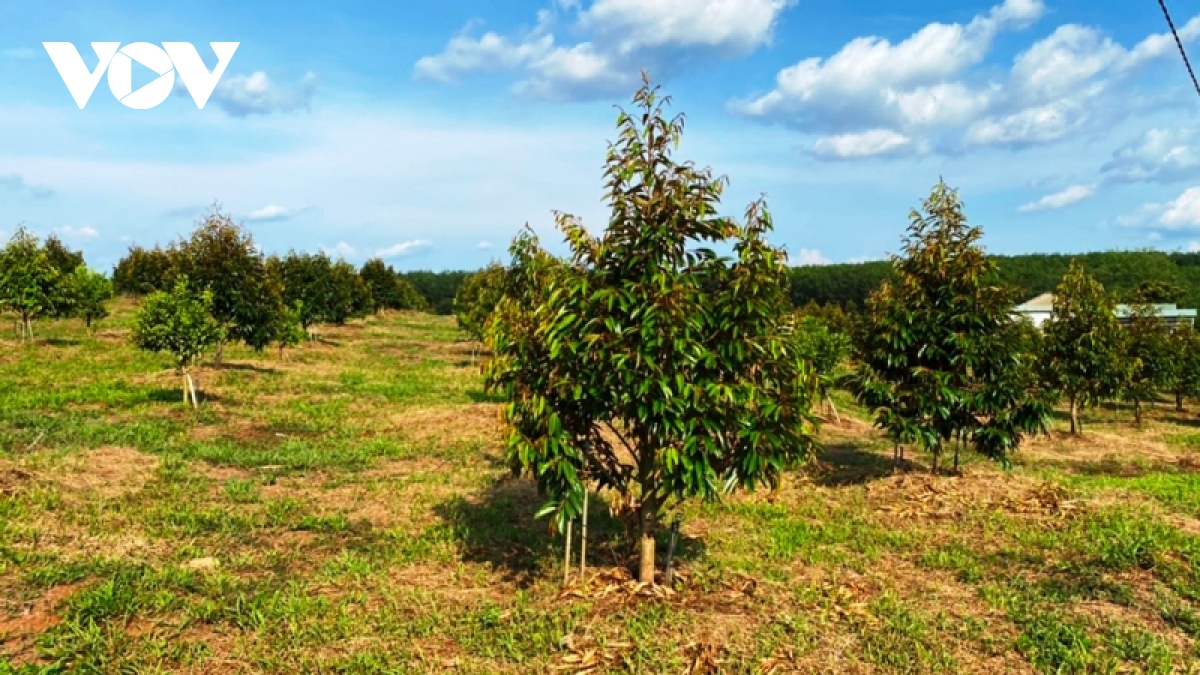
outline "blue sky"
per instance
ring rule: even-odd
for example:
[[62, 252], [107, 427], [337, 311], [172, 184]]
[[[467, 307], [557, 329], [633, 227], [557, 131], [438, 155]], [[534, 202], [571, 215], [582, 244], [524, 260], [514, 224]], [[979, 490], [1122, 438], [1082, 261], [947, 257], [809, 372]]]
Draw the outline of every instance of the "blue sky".
[[[909, 213], [940, 177], [960, 189], [971, 221], [984, 227], [988, 250], [1003, 253], [1141, 248], [1200, 249], [1200, 105], [1155, 1], [1031, 0], [888, 2], [877, 0], [559, 0], [496, 2], [91, 2], [10, 2], [0, 5], [0, 237], [22, 222], [41, 236], [53, 231], [107, 271], [130, 244], [165, 244], [185, 233], [214, 200], [248, 225], [265, 251], [324, 248], [357, 264], [378, 254], [400, 269], [474, 269], [503, 254], [510, 237], [527, 221], [554, 250], [562, 251], [550, 211], [574, 212], [596, 231], [605, 223], [600, 171], [618, 105], [626, 103], [646, 68], [689, 120], [680, 154], [731, 179], [723, 207], [733, 215], [764, 193], [776, 219], [775, 239], [798, 265], [880, 258], [898, 247]], [[241, 42], [214, 94], [202, 111], [182, 90], [150, 111], [125, 108], [101, 82], [84, 110], [78, 109], [43, 46], [43, 41], [73, 42], [91, 68], [93, 41], [193, 42], [210, 68], [217, 62], [208, 42]], [[1168, 1], [1186, 45], [1200, 58], [1200, 1]], [[135, 71], [135, 88], [152, 79]]]

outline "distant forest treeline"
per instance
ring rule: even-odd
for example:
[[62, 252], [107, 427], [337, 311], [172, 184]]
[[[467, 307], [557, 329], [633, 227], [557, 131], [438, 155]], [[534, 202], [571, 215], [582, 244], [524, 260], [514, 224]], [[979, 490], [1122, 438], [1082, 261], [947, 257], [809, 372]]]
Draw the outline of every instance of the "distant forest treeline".
[[[1065, 273], [1072, 258], [1081, 260], [1092, 275], [1123, 300], [1134, 287], [1143, 282], [1155, 281], [1177, 287], [1179, 304], [1186, 307], [1200, 307], [1200, 253], [1169, 253], [1158, 251], [1116, 251], [1079, 254], [1035, 254], [991, 257], [998, 263], [1000, 282], [1018, 289], [1023, 300], [1053, 290]], [[862, 263], [796, 267], [791, 270], [790, 298], [797, 308], [811, 302], [821, 305], [833, 304], [848, 309], [861, 307], [869, 294], [893, 270], [888, 260]], [[400, 274], [423, 294], [435, 312], [451, 314], [454, 295], [463, 280], [471, 271], [417, 271]]]
[[[1186, 307], [1200, 306], [1200, 253], [1169, 253], [1158, 251], [1115, 251], [1078, 254], [1035, 254], [1008, 256], [991, 256], [997, 263], [1001, 283], [1020, 290], [1019, 295], [1025, 299], [1053, 290], [1065, 273], [1071, 260], [1078, 259], [1108, 290], [1124, 301], [1135, 286], [1144, 282], [1157, 282], [1178, 288], [1178, 295], [1173, 300]], [[891, 263], [886, 260], [865, 263], [799, 267], [792, 270], [790, 296], [795, 305], [801, 306], [811, 302], [821, 305], [832, 304], [847, 308], [861, 307], [871, 290], [892, 273]]]
[[[1074, 255], [1060, 254], [1036, 254], [992, 257], [998, 264], [1000, 283], [1017, 289], [1022, 300], [1053, 290], [1065, 273], [1072, 258], [1081, 260], [1088, 271], [1121, 300], [1127, 300], [1134, 287], [1146, 282], [1157, 282], [1171, 290], [1164, 301], [1174, 301], [1185, 307], [1200, 307], [1200, 253], [1171, 253], [1147, 250], [1099, 252]], [[889, 260], [860, 263], [796, 267], [791, 270], [789, 291], [792, 303], [798, 308], [813, 303], [823, 306], [834, 305], [850, 311], [861, 308], [870, 292], [893, 272]], [[474, 271], [458, 270], [437, 272], [425, 270], [395, 273], [408, 282], [427, 300], [430, 310], [439, 314], [453, 314], [453, 302], [460, 285]], [[150, 264], [167, 265], [166, 258], [161, 255], [148, 257], [139, 268], [142, 274], [157, 279], [164, 272]], [[113, 278], [119, 292], [127, 292], [140, 285], [134, 280], [125, 279], [119, 267]]]

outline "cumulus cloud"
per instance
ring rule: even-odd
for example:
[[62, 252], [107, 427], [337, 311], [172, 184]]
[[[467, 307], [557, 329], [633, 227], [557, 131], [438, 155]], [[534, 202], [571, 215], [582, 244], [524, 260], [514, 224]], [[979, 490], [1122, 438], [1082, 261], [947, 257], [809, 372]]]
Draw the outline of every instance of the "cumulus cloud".
[[319, 248], [328, 255], [343, 258], [351, 257], [357, 254], [357, 248], [344, 241], [340, 241], [331, 248], [321, 245]]
[[984, 119], [972, 124], [966, 132], [964, 139], [967, 145], [982, 145], [1024, 147], [1050, 142], [1063, 138], [1080, 126], [1083, 120], [1081, 106], [1073, 101], [1061, 100], [1049, 104], [1027, 108], [1012, 114]]
[[[1099, 129], [1136, 113], [1137, 99], [1127, 87], [1143, 66], [1170, 53], [1170, 33], [1151, 35], [1129, 49], [1092, 27], [1066, 23], [1020, 52], [1003, 78], [997, 78], [983, 65], [998, 34], [1026, 29], [1044, 15], [1042, 0], [1005, 0], [964, 24], [931, 23], [896, 44], [881, 37], [858, 37], [829, 57], [809, 57], [780, 71], [771, 92], [730, 104], [733, 111], [768, 122], [780, 122], [819, 137], [813, 147], [881, 129], [910, 140], [917, 151], [959, 152], [970, 147], [1022, 147], [1056, 142], [1088, 129]], [[1190, 42], [1200, 37], [1200, 15], [1181, 26], [1180, 38]], [[895, 152], [895, 145], [879, 144], [875, 153], [862, 153], [859, 157]], [[842, 153], [815, 153], [822, 158], [845, 158]]]
[[1150, 129], [1139, 138], [1118, 148], [1113, 154], [1113, 158], [1102, 166], [1101, 170], [1107, 181], [1123, 183], [1148, 182], [1170, 183], [1200, 176], [1200, 155], [1196, 148], [1197, 134], [1195, 129], [1175, 128], [1171, 129]]
[[252, 211], [247, 215], [246, 219], [250, 221], [263, 222], [267, 222], [285, 220], [296, 214], [298, 210], [274, 204], [270, 204], [261, 208]]
[[417, 250], [431, 246], [433, 242], [429, 240], [421, 239], [402, 242], [375, 251], [375, 256], [384, 259], [390, 259], [402, 257], [409, 255]]
[[96, 229], [90, 226], [82, 226], [78, 227], [72, 226], [66, 226], [58, 229], [65, 237], [77, 239], [83, 238], [90, 239], [98, 238], [100, 234]]
[[814, 156], [826, 159], [852, 159], [873, 156], [904, 154], [913, 151], [914, 145], [911, 139], [904, 135], [887, 129], [874, 129], [865, 132], [844, 134], [820, 138], [813, 145], [811, 151]]
[[[208, 102], [216, 105], [232, 117], [242, 117], [311, 109], [311, 101], [316, 91], [317, 81], [315, 73], [307, 73], [293, 88], [285, 89], [276, 83], [263, 70], [247, 75], [226, 76], [221, 79]], [[177, 79], [175, 94], [182, 96], [191, 96], [182, 85], [182, 80]]]
[[1159, 223], [1166, 229], [1190, 229], [1200, 227], [1200, 186], [1189, 188], [1174, 200], [1166, 205], [1166, 209], [1159, 218]]
[[[476, 37], [469, 26], [451, 39], [441, 53], [420, 58], [413, 67], [415, 77], [449, 84], [476, 72], [508, 72], [517, 76], [514, 93], [546, 99], [588, 99], [624, 91], [637, 81], [641, 68], [656, 74], [673, 72], [701, 60], [742, 56], [769, 42], [778, 16], [796, 0], [594, 0], [587, 7], [575, 0], [556, 0], [550, 7], [538, 13], [536, 27], [522, 34], [507, 37], [490, 31]], [[563, 33], [584, 37], [578, 41], [558, 39]]]
[[820, 251], [815, 249], [801, 248], [796, 256], [794, 256], [795, 262], [798, 266], [826, 265], [833, 263], [830, 259], [823, 255]]
[[1055, 193], [1047, 195], [1035, 201], [1021, 206], [1017, 210], [1022, 213], [1060, 209], [1078, 203], [1094, 195], [1097, 187], [1090, 185], [1074, 185]]

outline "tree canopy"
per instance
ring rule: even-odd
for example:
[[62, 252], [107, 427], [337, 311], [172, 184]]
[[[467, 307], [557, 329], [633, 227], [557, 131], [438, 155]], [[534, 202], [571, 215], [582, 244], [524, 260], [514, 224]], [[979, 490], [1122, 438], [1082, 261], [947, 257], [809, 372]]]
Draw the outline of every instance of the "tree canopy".
[[417, 290], [407, 280], [379, 258], [374, 258], [365, 262], [358, 274], [370, 290], [377, 311], [389, 310], [422, 310], [427, 308], [427, 303]]
[[70, 297], [71, 315], [83, 320], [90, 333], [93, 322], [106, 318], [109, 314], [106, 304], [114, 295], [112, 282], [103, 275], [81, 264], [66, 278], [66, 287]]
[[264, 256], [258, 250], [249, 232], [215, 205], [199, 223], [188, 239], [175, 243], [169, 251], [171, 265], [169, 277], [185, 277], [198, 288], [211, 292], [212, 315], [222, 327], [222, 342], [226, 339], [240, 341], [259, 351], [274, 340], [273, 330], [283, 309], [281, 289], [268, 278]]
[[212, 291], [197, 292], [185, 276], [178, 276], [171, 291], [157, 291], [144, 298], [134, 318], [130, 339], [137, 348], [152, 352], [166, 352], [172, 357], [175, 367], [183, 376], [183, 389], [185, 403], [191, 395], [192, 405], [198, 405], [189, 369], [207, 349], [218, 343], [222, 338], [222, 327], [212, 316]]
[[[654, 535], [663, 510], [689, 497], [715, 499], [732, 488], [777, 484], [783, 470], [806, 457], [813, 446], [815, 377], [794, 346], [794, 321], [787, 298], [785, 256], [764, 240], [772, 225], [764, 203], [751, 204], [742, 223], [716, 214], [725, 180], [672, 157], [683, 130], [682, 117], [664, 117], [665, 99], [647, 82], [633, 98], [637, 111], [618, 116], [618, 140], [609, 147], [604, 177], [612, 216], [602, 235], [593, 237], [575, 217], [559, 212], [556, 220], [571, 250], [570, 263], [546, 265], [547, 254], [528, 235], [513, 242], [514, 276], [545, 277], [549, 286], [534, 296], [533, 320], [514, 326], [498, 325], [492, 335], [494, 358], [487, 367], [489, 387], [509, 398], [504, 417], [512, 429], [508, 454], [516, 471], [533, 473], [548, 502], [542, 513], [555, 515], [559, 525], [580, 513], [582, 493], [592, 484], [616, 490], [631, 505], [626, 514], [639, 533], [639, 579], [653, 583], [655, 566]], [[725, 244], [733, 250], [733, 260], [719, 257], [711, 246]], [[513, 316], [502, 309], [497, 324]]]
[[492, 263], [486, 268], [467, 277], [459, 287], [454, 300], [454, 309], [458, 327], [469, 334], [475, 340], [483, 340], [485, 327], [501, 296], [505, 269], [498, 263]]
[[66, 301], [61, 280], [62, 275], [36, 236], [20, 225], [5, 247], [0, 250], [0, 308], [13, 312], [20, 320], [23, 339], [33, 340], [33, 322], [38, 318], [60, 312]]
[[1040, 363], [1043, 380], [1047, 388], [1059, 392], [1068, 399], [1072, 434], [1081, 431], [1078, 415], [1079, 407], [1093, 405], [1104, 398], [1118, 396], [1129, 375], [1128, 365], [1123, 356], [1124, 333], [1114, 313], [1115, 303], [1102, 284], [1088, 273], [1081, 262], [1073, 261], [1056, 289], [1051, 317], [1043, 324], [1044, 339]]
[[[1014, 295], [997, 283], [995, 266], [977, 245], [983, 230], [969, 225], [957, 192], [939, 181], [920, 209], [912, 212], [902, 255], [893, 256], [893, 275], [868, 298], [867, 316], [857, 338], [859, 398], [873, 410], [876, 425], [887, 430], [896, 443], [914, 443], [931, 452], [935, 471], [947, 442], [970, 443], [980, 453], [1005, 462], [1024, 434], [1041, 430], [1049, 411], [1045, 401], [1036, 394], [1036, 382], [1029, 377], [1029, 359], [1022, 359], [1023, 330], [1010, 313]], [[959, 445], [954, 446], [957, 466]]]
[[115, 292], [120, 294], [143, 295], [159, 290], [166, 290], [170, 287], [167, 282], [171, 267], [171, 258], [163, 248], [146, 249], [133, 244], [124, 257], [120, 259], [113, 271], [112, 279]]

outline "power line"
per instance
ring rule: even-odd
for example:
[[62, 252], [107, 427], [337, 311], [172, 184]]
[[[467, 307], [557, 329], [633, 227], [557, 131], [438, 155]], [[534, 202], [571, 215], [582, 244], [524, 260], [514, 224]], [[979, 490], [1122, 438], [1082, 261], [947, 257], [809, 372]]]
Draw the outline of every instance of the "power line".
[[1164, 0], [1159, 0], [1159, 3], [1179, 50], [1189, 75], [1198, 94], [1200, 94], [1200, 85], [1190, 63], [1181, 40], [1177, 32]]

